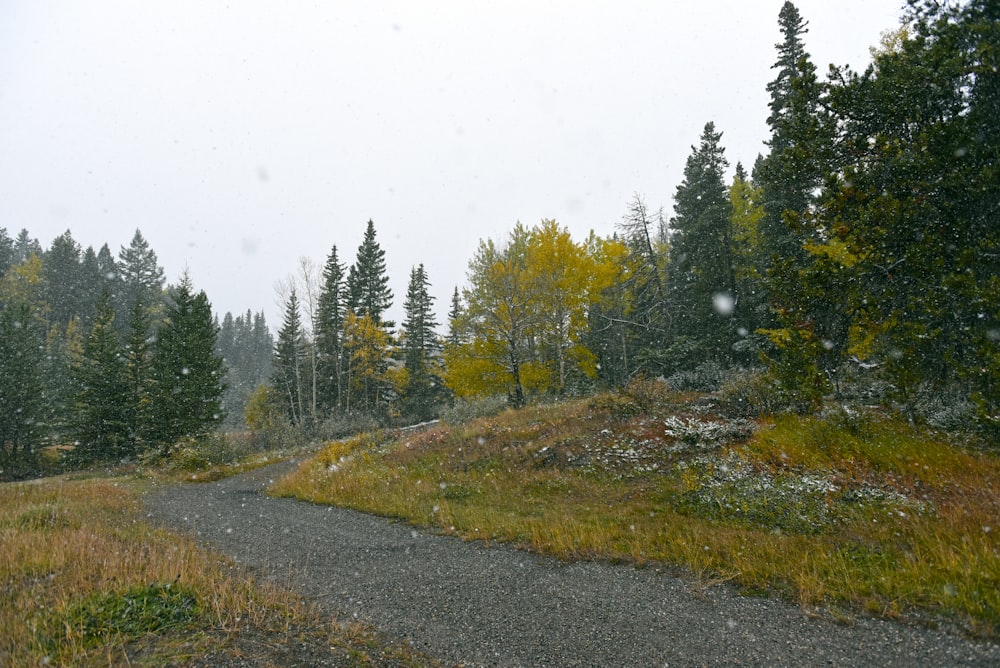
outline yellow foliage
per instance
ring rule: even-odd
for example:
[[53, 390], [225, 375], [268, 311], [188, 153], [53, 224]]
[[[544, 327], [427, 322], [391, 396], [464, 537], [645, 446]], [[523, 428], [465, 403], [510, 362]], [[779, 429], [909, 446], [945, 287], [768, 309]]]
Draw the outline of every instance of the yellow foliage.
[[850, 251], [848, 245], [840, 239], [834, 238], [824, 243], [810, 243], [804, 244], [804, 248], [810, 253], [816, 256], [827, 258], [834, 261], [847, 268], [853, 267], [857, 263], [859, 259], [857, 255]]

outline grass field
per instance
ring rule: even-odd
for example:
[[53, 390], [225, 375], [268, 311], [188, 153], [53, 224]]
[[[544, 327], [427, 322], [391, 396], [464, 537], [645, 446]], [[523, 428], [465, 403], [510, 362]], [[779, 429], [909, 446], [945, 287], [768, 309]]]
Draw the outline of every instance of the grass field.
[[679, 566], [700, 583], [731, 582], [748, 595], [780, 595], [810, 608], [822, 607], [844, 621], [863, 613], [953, 625], [972, 635], [997, 639], [1000, 626], [1000, 455], [874, 412], [856, 413], [839, 409], [814, 417], [789, 416], [757, 421], [725, 418], [708, 396], [664, 394], [655, 399], [613, 395], [511, 411], [460, 426], [441, 426], [391, 442], [375, 434], [331, 444], [270, 490], [272, 494], [349, 507], [396, 518], [473, 540], [504, 541], [562, 558]]
[[223, 665], [249, 659], [252, 665], [309, 665], [319, 658], [338, 661], [337, 665], [426, 665], [433, 663], [402, 646], [393, 645], [362, 626], [325, 619], [290, 592], [254, 580], [228, 560], [196, 547], [192, 541], [155, 528], [142, 520], [139, 493], [148, 482], [134, 478], [59, 478], [0, 485], [0, 666], [64, 665], [97, 666]]

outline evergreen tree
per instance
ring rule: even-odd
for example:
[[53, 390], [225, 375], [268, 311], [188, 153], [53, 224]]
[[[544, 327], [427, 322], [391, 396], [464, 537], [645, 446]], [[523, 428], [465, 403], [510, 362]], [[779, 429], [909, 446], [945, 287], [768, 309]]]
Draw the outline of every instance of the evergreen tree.
[[343, 348], [343, 335], [346, 306], [344, 275], [344, 266], [338, 261], [337, 246], [333, 246], [322, 273], [323, 282], [319, 293], [315, 330], [315, 343], [317, 354], [317, 382], [320, 412], [326, 414], [331, 410], [340, 406], [343, 392], [343, 373], [344, 369]]
[[49, 323], [65, 327], [72, 318], [80, 314], [82, 278], [80, 274], [81, 250], [80, 246], [72, 237], [68, 230], [53, 240], [43, 259], [43, 277], [45, 288], [45, 299], [49, 308]]
[[122, 355], [125, 363], [127, 386], [125, 408], [128, 441], [131, 448], [137, 451], [144, 445], [141, 441], [146, 430], [144, 426], [151, 417], [151, 410], [149, 392], [151, 381], [152, 338], [151, 333], [152, 326], [148, 310], [139, 295], [133, 302], [128, 314], [124, 347]]
[[227, 425], [244, 427], [246, 405], [255, 389], [270, 378], [270, 362], [274, 344], [262, 313], [254, 314], [249, 310], [243, 315], [234, 316], [226, 312], [217, 339], [217, 353], [224, 359], [227, 370], [226, 391], [223, 397], [223, 404]]
[[33, 471], [37, 463], [37, 450], [44, 432], [42, 421], [45, 409], [45, 400], [41, 379], [43, 345], [38, 326], [28, 303], [0, 299], [0, 478], [15, 478]]
[[82, 352], [73, 369], [73, 375], [78, 386], [73, 409], [72, 431], [75, 441], [74, 458], [81, 462], [114, 461], [134, 455], [127, 412], [128, 394], [127, 368], [114, 326], [114, 312], [109, 291], [104, 290], [99, 298], [91, 331], [84, 344]]
[[423, 264], [411, 270], [404, 310], [405, 315], [402, 335], [405, 373], [405, 381], [402, 391], [402, 404], [405, 413], [420, 421], [432, 419], [435, 405], [440, 399], [442, 383], [437, 373], [437, 358], [440, 348], [435, 329], [438, 325], [433, 312], [433, 299], [429, 293], [429, 283]]
[[3, 276], [15, 263], [14, 240], [8, 234], [6, 228], [0, 227], [0, 280]]
[[306, 343], [302, 329], [299, 305], [296, 292], [293, 287], [286, 301], [284, 319], [275, 344], [272, 375], [272, 384], [284, 398], [290, 421], [295, 425], [303, 425], [305, 418], [304, 387], [304, 362], [306, 351]]
[[692, 366], [708, 358], [727, 362], [734, 334], [732, 326], [736, 295], [732, 250], [731, 207], [724, 181], [724, 172], [728, 165], [720, 142], [722, 133], [716, 132], [714, 124], [710, 122], [705, 125], [698, 147], [694, 147], [686, 162], [683, 181], [677, 188], [675, 196], [675, 215], [671, 220], [669, 275], [670, 302], [674, 316], [672, 350], [675, 364]]
[[771, 264], [779, 264], [772, 271], [780, 273], [782, 263], [795, 268], [804, 259], [803, 242], [810, 240], [811, 235], [805, 227], [804, 217], [813, 202], [814, 194], [828, 170], [832, 137], [828, 120], [820, 105], [821, 87], [817, 80], [815, 67], [805, 49], [802, 37], [808, 32], [807, 24], [793, 4], [786, 1], [780, 10], [778, 23], [783, 37], [782, 42], [776, 45], [778, 59], [773, 68], [777, 70], [777, 77], [766, 86], [771, 97], [768, 124], [771, 130], [770, 152], [755, 169], [754, 182], [762, 188], [762, 203], [764, 215], [760, 222], [761, 234]]
[[43, 251], [38, 239], [32, 239], [28, 231], [22, 228], [14, 242], [13, 250], [14, 252], [14, 264], [20, 264], [25, 262], [33, 255], [39, 258], [43, 257]]
[[119, 322], [124, 323], [128, 311], [137, 299], [141, 299], [142, 303], [149, 309], [155, 320], [163, 306], [163, 296], [164, 276], [163, 269], [158, 264], [157, 256], [139, 230], [137, 229], [128, 247], [121, 247], [115, 268], [119, 281], [118, 302]]
[[460, 326], [462, 316], [464, 312], [460, 293], [457, 285], [454, 290], [448, 315], [449, 319], [449, 332], [447, 341], [449, 345], [459, 345], [462, 341], [462, 334]]
[[172, 446], [181, 439], [202, 436], [222, 420], [221, 400], [224, 390], [225, 364], [215, 351], [217, 333], [208, 299], [203, 290], [193, 295], [190, 279], [185, 275], [177, 288], [173, 290], [164, 314], [164, 319], [157, 331], [157, 340], [150, 367], [149, 405], [150, 414], [148, 441], [160, 445], [162, 454], [168, 454]]
[[384, 253], [377, 241], [373, 222], [369, 219], [362, 243], [358, 250], [355, 262], [351, 267], [347, 279], [348, 308], [358, 315], [368, 315], [377, 325], [386, 329], [391, 329], [394, 323], [383, 321], [382, 317], [386, 310], [391, 307], [393, 295], [388, 286], [389, 281]]

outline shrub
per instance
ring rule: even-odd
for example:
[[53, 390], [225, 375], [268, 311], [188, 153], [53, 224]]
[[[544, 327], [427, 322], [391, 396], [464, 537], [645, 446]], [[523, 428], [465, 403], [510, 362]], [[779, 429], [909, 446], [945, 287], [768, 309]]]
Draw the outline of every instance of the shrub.
[[452, 406], [440, 410], [440, 418], [442, 422], [454, 426], [464, 424], [478, 418], [496, 415], [502, 412], [508, 408], [508, 402], [505, 395], [496, 395], [477, 399], [457, 399]]
[[752, 419], [768, 415], [773, 415], [789, 407], [784, 395], [771, 373], [759, 370], [743, 370], [729, 376], [719, 389], [719, 408], [726, 416]]
[[666, 379], [666, 384], [676, 391], [713, 392], [719, 389], [729, 374], [718, 362], [708, 361], [700, 364], [693, 369], [688, 369], [675, 372]]

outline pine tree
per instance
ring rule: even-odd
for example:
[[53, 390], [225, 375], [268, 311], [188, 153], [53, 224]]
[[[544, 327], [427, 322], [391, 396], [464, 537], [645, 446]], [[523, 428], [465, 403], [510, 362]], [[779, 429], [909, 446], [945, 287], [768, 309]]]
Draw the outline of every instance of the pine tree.
[[449, 319], [449, 331], [447, 340], [449, 345], [459, 345], [463, 338], [460, 324], [464, 310], [458, 287], [455, 286], [448, 315]]
[[78, 388], [73, 406], [72, 433], [75, 441], [74, 458], [81, 462], [116, 461], [134, 455], [127, 412], [129, 390], [126, 366], [114, 324], [114, 312], [109, 291], [104, 290], [99, 298], [92, 328], [83, 346], [82, 352], [72, 371]]
[[670, 301], [674, 317], [672, 347], [675, 364], [692, 366], [708, 358], [726, 362], [733, 339], [732, 320], [736, 296], [732, 251], [731, 207], [724, 181], [724, 172], [728, 165], [720, 142], [722, 133], [716, 132], [714, 124], [710, 122], [705, 125], [698, 147], [694, 147], [686, 162], [683, 181], [677, 188], [675, 196], [675, 214], [671, 221], [669, 276]]
[[45, 400], [41, 379], [43, 345], [39, 325], [28, 304], [0, 298], [0, 478], [8, 479], [31, 473], [37, 465], [37, 451], [44, 431], [42, 421], [45, 410]]
[[377, 242], [373, 221], [369, 220], [362, 242], [358, 250], [355, 262], [351, 267], [347, 279], [348, 308], [358, 315], [368, 315], [377, 325], [386, 329], [391, 329], [394, 323], [383, 321], [382, 316], [391, 307], [393, 295], [388, 286], [389, 281], [385, 259], [385, 254]]
[[804, 257], [803, 245], [810, 237], [803, 218], [813, 201], [813, 194], [820, 185], [829, 165], [829, 152], [832, 141], [829, 124], [820, 104], [821, 87], [817, 80], [815, 67], [805, 49], [802, 37], [808, 32], [807, 24], [793, 4], [786, 1], [780, 10], [778, 23], [784, 40], [776, 45], [778, 59], [773, 68], [777, 70], [777, 77], [766, 87], [771, 96], [768, 123], [771, 130], [770, 151], [754, 171], [754, 182], [762, 188], [764, 215], [760, 223], [762, 239], [772, 263], [789, 262], [794, 266], [802, 262]]
[[163, 307], [163, 296], [164, 276], [163, 269], [158, 264], [157, 256], [139, 230], [137, 229], [128, 247], [121, 247], [116, 267], [119, 284], [117, 305], [120, 323], [124, 323], [127, 313], [137, 298], [142, 300], [155, 320]]
[[196, 438], [204, 435], [222, 420], [221, 398], [224, 391], [225, 366], [223, 361], [216, 353], [216, 331], [209, 301], [203, 290], [193, 295], [190, 279], [185, 275], [172, 293], [164, 314], [164, 319], [157, 331], [157, 341], [150, 368], [150, 423], [149, 442], [159, 444], [162, 454], [168, 454], [173, 445], [183, 438]]
[[433, 311], [433, 299], [429, 293], [429, 283], [424, 267], [421, 263], [411, 270], [404, 310], [405, 315], [402, 335], [405, 373], [405, 383], [402, 389], [402, 404], [405, 413], [418, 420], [427, 420], [433, 417], [434, 406], [440, 399], [441, 381], [437, 373], [437, 355], [441, 349], [434, 329], [438, 326]]
[[321, 413], [327, 413], [331, 410], [340, 406], [343, 392], [343, 334], [346, 304], [344, 269], [338, 258], [337, 247], [333, 247], [323, 269], [323, 282], [319, 293], [315, 330], [315, 343], [317, 354], [317, 381], [320, 409]]
[[71, 234], [69, 230], [53, 240], [43, 259], [43, 276], [45, 288], [45, 300], [49, 307], [49, 323], [65, 327], [74, 316], [79, 314], [81, 299], [80, 289], [82, 285], [80, 273], [81, 251], [80, 245], [73, 239]]
[[14, 240], [8, 234], [6, 228], [0, 227], [0, 280], [3, 276], [15, 263]]
[[149, 400], [152, 348], [151, 324], [149, 312], [140, 296], [135, 299], [128, 314], [125, 339], [122, 355], [125, 363], [127, 387], [125, 416], [128, 427], [127, 433], [129, 442], [132, 448], [138, 451], [142, 445], [141, 439], [146, 430], [145, 426], [151, 415]]
[[301, 323], [300, 309], [296, 292], [293, 288], [290, 292], [285, 304], [284, 320], [275, 343], [272, 376], [272, 384], [284, 399], [290, 421], [294, 425], [304, 424], [305, 416], [304, 389], [304, 377], [305, 341]]
[[32, 239], [27, 229], [22, 228], [14, 242], [13, 250], [14, 252], [14, 264], [19, 264], [25, 262], [32, 256], [43, 257], [43, 251], [38, 239]]

